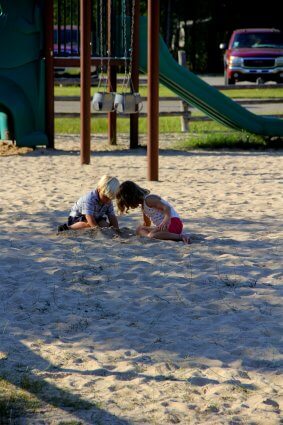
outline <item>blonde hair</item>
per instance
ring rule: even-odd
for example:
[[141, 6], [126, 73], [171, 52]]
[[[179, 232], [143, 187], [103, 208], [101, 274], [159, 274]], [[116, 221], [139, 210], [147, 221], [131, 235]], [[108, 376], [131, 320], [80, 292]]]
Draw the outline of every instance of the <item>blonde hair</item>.
[[103, 175], [100, 179], [97, 185], [97, 189], [99, 190], [102, 195], [104, 195], [111, 200], [115, 198], [119, 188], [120, 184], [117, 178], [107, 175]]

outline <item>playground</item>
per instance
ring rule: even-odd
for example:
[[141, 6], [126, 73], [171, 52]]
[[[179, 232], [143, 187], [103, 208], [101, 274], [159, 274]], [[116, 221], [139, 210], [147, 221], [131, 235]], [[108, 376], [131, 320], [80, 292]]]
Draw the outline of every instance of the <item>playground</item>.
[[[107, 150], [107, 138], [100, 140], [105, 149], [92, 153], [91, 162], [96, 165], [82, 167], [79, 160], [78, 138], [56, 139], [57, 151], [47, 151], [43, 148], [21, 155], [0, 157], [2, 190], [1, 213], [2, 218], [0, 278], [1, 282], [0, 339], [0, 406], [9, 416], [18, 414], [30, 424], [40, 420], [47, 424], [71, 423], [80, 424], [221, 424], [234, 423], [279, 424], [282, 406], [281, 351], [282, 319], [282, 192], [280, 187], [282, 156], [279, 152], [183, 152], [164, 150], [160, 155], [160, 182], [147, 182], [144, 173], [147, 161], [145, 150]], [[138, 211], [119, 218], [123, 233], [121, 239], [108, 232], [71, 233], [66, 236], [56, 235], [57, 224], [63, 222], [75, 198], [92, 187], [102, 174], [109, 172], [109, 165], [120, 180], [131, 179], [172, 201], [185, 219], [185, 227], [192, 237], [192, 244], [152, 241], [133, 237], [133, 231], [140, 219]]]
[[[283, 398], [282, 369], [282, 151], [179, 151], [170, 149], [170, 135], [159, 136], [156, 127], [151, 128], [151, 142], [148, 134], [139, 136], [142, 145], [149, 143], [148, 149], [129, 149], [129, 137], [116, 134], [118, 144], [109, 144], [109, 136], [90, 135], [86, 126], [81, 135], [53, 137], [54, 149], [46, 149], [52, 129], [52, 119], [45, 128], [45, 112], [35, 108], [32, 113], [33, 120], [21, 123], [17, 130], [30, 143], [19, 143], [17, 148], [0, 157], [1, 182], [0, 333], [0, 424], [28, 425], [168, 425], [172, 424], [219, 425], [236, 424], [279, 425], [282, 421]], [[132, 179], [175, 205], [193, 242], [189, 245], [178, 242], [152, 240], [135, 236], [134, 230], [140, 221], [140, 210], [118, 217], [122, 232], [119, 237], [109, 229], [56, 233], [57, 225], [64, 222], [75, 199], [92, 189], [101, 176], [110, 172], [122, 181]], [[230, 100], [221, 110], [221, 119], [249, 123], [264, 131], [281, 128], [282, 120], [260, 120], [251, 124], [242, 107], [233, 115]], [[7, 119], [17, 119], [8, 95], [12, 82], [2, 93], [2, 130], [16, 129]], [[217, 106], [211, 103], [212, 92], [199, 98], [196, 80], [191, 76], [196, 91], [190, 99], [216, 115]], [[161, 77], [174, 86], [173, 76], [166, 71], [172, 69], [169, 60]], [[166, 148], [156, 154], [156, 135]], [[27, 92], [16, 104], [19, 112], [27, 100]], [[129, 124], [136, 135], [137, 113]], [[89, 164], [82, 164], [82, 151], [89, 156]], [[40, 135], [42, 143], [33, 150], [33, 143]], [[33, 78], [40, 76], [40, 66], [33, 69]], [[19, 2], [26, 14], [29, 1]], [[32, 94], [40, 87], [36, 78]], [[112, 111], [109, 119], [113, 124], [116, 112]], [[183, 87], [181, 94], [187, 96], [189, 89]], [[10, 4], [0, 0], [1, 7]]]
[[[80, 97], [81, 139], [80, 144], [81, 164], [90, 164], [90, 139], [91, 105], [94, 110], [108, 114], [108, 143], [116, 145], [117, 133], [117, 114], [129, 114], [129, 148], [136, 148], [139, 142], [138, 119], [143, 104], [139, 92], [139, 71], [148, 74], [147, 134], [148, 180], [158, 180], [159, 116], [159, 81], [180, 98], [224, 126], [269, 138], [283, 136], [283, 123], [281, 119], [270, 117], [262, 117], [247, 110], [195, 75], [185, 66], [181, 66], [173, 57], [159, 33], [159, 1], [148, 1], [147, 16], [140, 16], [140, 4], [139, 0], [125, 1], [95, 1], [67, 2], [60, 0], [45, 3], [41, 0], [26, 0], [22, 2], [18, 1], [12, 5], [6, 2], [0, 3], [0, 34], [2, 62], [0, 70], [0, 140], [11, 139], [20, 147], [29, 147], [44, 146], [54, 149], [54, 68], [59, 67], [75, 66], [80, 68]], [[91, 70], [94, 65], [99, 68], [99, 79], [98, 90], [94, 95], [91, 103]], [[124, 78], [122, 89], [117, 90], [117, 71], [123, 68]], [[69, 31], [77, 33], [77, 40], [68, 38]]]

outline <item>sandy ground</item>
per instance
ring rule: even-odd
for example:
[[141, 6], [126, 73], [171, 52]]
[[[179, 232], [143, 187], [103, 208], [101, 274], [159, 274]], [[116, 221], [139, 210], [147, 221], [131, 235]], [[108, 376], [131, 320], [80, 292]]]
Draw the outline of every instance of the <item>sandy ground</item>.
[[[11, 407], [9, 424], [189, 424], [270, 425], [283, 423], [282, 334], [282, 152], [181, 152], [162, 149], [160, 156], [159, 182], [147, 182], [145, 150], [109, 150], [101, 140], [95, 146], [90, 165], [80, 166], [78, 141], [72, 137], [56, 140], [56, 152], [40, 149], [20, 155], [9, 154], [0, 158], [1, 187], [0, 336], [0, 385], [9, 381], [18, 392], [22, 387], [37, 397], [40, 407], [17, 416]], [[135, 237], [133, 231], [140, 218], [139, 210], [119, 219], [124, 234], [119, 239], [109, 231], [56, 234], [57, 225], [65, 221], [72, 203], [82, 194], [93, 188], [101, 175], [108, 173], [117, 176], [120, 180], [131, 179], [172, 202], [184, 220], [187, 232], [192, 236], [192, 244], [156, 241]], [[4, 396], [0, 386], [0, 403]]]

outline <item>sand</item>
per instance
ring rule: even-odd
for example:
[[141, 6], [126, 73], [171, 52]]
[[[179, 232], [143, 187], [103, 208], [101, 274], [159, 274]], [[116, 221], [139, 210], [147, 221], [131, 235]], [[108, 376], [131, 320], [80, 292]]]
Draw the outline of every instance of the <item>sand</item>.
[[[268, 425], [283, 423], [282, 333], [282, 172], [283, 168], [282, 151], [257, 152], [225, 151], [218, 152], [161, 150], [159, 182], [147, 182], [145, 150], [109, 149], [102, 140], [91, 155], [91, 165], [80, 166], [78, 139], [69, 137], [57, 139], [57, 151], [39, 149], [20, 155], [11, 153], [0, 157], [1, 189], [0, 338], [0, 385], [0, 423], [23, 424], [230, 424], [257, 424]], [[192, 236], [192, 245], [138, 238], [133, 233], [141, 218], [138, 210], [119, 218], [123, 236], [117, 237], [110, 231], [72, 232], [56, 235], [57, 225], [65, 222], [72, 203], [81, 195], [94, 187], [100, 176], [108, 172], [121, 180], [130, 179], [171, 201], [184, 220], [187, 232]], [[23, 389], [37, 398], [33, 407], [26, 401], [17, 412], [15, 400], [10, 399], [6, 422], [3, 408], [6, 390], [11, 385], [17, 395]]]

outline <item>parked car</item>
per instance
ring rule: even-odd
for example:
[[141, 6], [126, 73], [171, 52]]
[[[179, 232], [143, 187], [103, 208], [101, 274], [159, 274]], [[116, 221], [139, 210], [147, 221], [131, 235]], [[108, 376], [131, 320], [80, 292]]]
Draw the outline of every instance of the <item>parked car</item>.
[[257, 28], [239, 29], [233, 31], [228, 46], [224, 43], [219, 44], [220, 49], [224, 51], [224, 73], [225, 85], [233, 85], [237, 82], [244, 81], [255, 82], [262, 84], [268, 81], [273, 81], [279, 83], [283, 83], [283, 33], [279, 29]]
[[[60, 31], [58, 30], [58, 26], [55, 24], [53, 32], [53, 41], [54, 39], [53, 52], [55, 57], [80, 57], [80, 38], [79, 29], [77, 25], [70, 26], [72, 25], [61, 26]], [[77, 75], [79, 77], [80, 73], [79, 69], [60, 67], [55, 67], [55, 76], [68, 77], [73, 77]], [[98, 72], [96, 66], [91, 66], [92, 81], [98, 78]]]
[[80, 37], [79, 30], [77, 26], [72, 26], [68, 25], [60, 27], [60, 32], [56, 24], [53, 31], [54, 47], [54, 56], [66, 57], [73, 56], [79, 56]]

